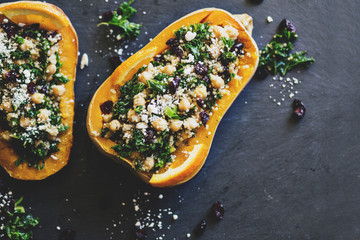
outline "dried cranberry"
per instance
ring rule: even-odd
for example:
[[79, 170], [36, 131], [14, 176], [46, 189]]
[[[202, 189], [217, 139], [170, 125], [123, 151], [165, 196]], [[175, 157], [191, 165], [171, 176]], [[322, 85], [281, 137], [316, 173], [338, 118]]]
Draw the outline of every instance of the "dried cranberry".
[[200, 113], [201, 122], [202, 120], [203, 125], [207, 125], [206, 124], [209, 120], [209, 114], [207, 112], [203, 111]]
[[293, 107], [294, 111], [293, 111], [295, 118], [300, 119], [304, 117], [305, 115], [306, 109], [302, 101], [297, 99], [294, 99], [293, 103]]
[[120, 56], [118, 55], [114, 56], [112, 56], [110, 57], [110, 61], [113, 67], [115, 68], [122, 64], [125, 60]]
[[203, 77], [202, 80], [203, 81], [207, 84], [209, 85], [211, 83], [210, 79], [207, 75]]
[[256, 72], [255, 77], [259, 79], [264, 79], [268, 76], [269, 72], [266, 65], [261, 65], [263, 66], [259, 66]]
[[224, 68], [224, 71], [220, 74], [224, 77], [222, 78], [228, 79], [232, 76], [231, 75], [229, 71], [229, 67], [227, 66], [222, 67]]
[[63, 230], [60, 236], [60, 240], [75, 240], [76, 232], [72, 229], [71, 228]]
[[102, 17], [102, 21], [104, 22], [108, 22], [112, 20], [113, 16], [113, 12], [112, 11], [108, 11], [108, 12], [103, 13]]
[[43, 85], [39, 91], [41, 93], [46, 93], [48, 89], [47, 85]]
[[169, 86], [169, 91], [171, 94], [175, 94], [175, 93], [177, 90], [179, 86], [180, 82], [180, 78], [181, 77], [177, 76], [173, 79], [175, 80], [170, 81]]
[[224, 208], [223, 204], [218, 201], [214, 203], [212, 207], [212, 210], [215, 216], [218, 220], [222, 220], [224, 215]]
[[206, 220], [202, 220], [197, 226], [195, 229], [195, 234], [200, 235], [205, 231], [207, 227], [207, 223]]
[[203, 64], [199, 63], [197, 63], [194, 68], [194, 71], [195, 73], [200, 75], [203, 76], [207, 75], [208, 71], [207, 67]]
[[196, 101], [199, 107], [204, 108], [205, 107], [205, 103], [202, 99], [198, 98]]
[[251, 0], [250, 2], [254, 4], [259, 4], [263, 2], [263, 0]]
[[243, 54], [243, 52], [244, 44], [240, 42], [236, 43], [235, 43], [230, 50], [231, 52], [235, 52], [237, 55], [242, 54]]
[[27, 86], [27, 92], [32, 95], [33, 94], [36, 92], [36, 87], [34, 82], [30, 82]]
[[182, 48], [181, 50], [178, 46], [177, 48], [172, 48], [172, 51], [175, 55], [176, 56], [180, 59], [182, 59], [183, 55], [183, 53]]
[[39, 30], [40, 26], [40, 24], [38, 23], [33, 23], [35, 24], [28, 25], [24, 28], [26, 29], [33, 30], [37, 31], [35, 30]]
[[20, 27], [16, 24], [9, 20], [8, 21], [7, 23], [3, 23], [1, 24], [1, 28], [4, 30], [9, 38], [17, 33], [20, 29]]
[[140, 240], [145, 239], [145, 238], [147, 235], [146, 231], [144, 230], [146, 229], [142, 229], [138, 227], [137, 226], [135, 234], [136, 238], [136, 240]]
[[16, 80], [20, 78], [20, 74], [14, 70], [11, 70], [5, 74], [5, 80], [11, 82], [16, 82]]
[[180, 45], [179, 44], [179, 42], [177, 38], [173, 38], [169, 39], [166, 43], [166, 45], [173, 47]]
[[146, 143], [150, 143], [154, 141], [156, 138], [155, 131], [151, 129], [147, 129], [145, 137], [145, 141]]
[[109, 101], [107, 101], [102, 104], [101, 104], [100, 108], [103, 114], [110, 114], [112, 111], [113, 107], [113, 103], [110, 99]]
[[280, 30], [282, 30], [286, 29], [290, 32], [292, 33], [296, 33], [296, 28], [294, 24], [290, 21], [287, 19], [283, 19], [279, 26]]

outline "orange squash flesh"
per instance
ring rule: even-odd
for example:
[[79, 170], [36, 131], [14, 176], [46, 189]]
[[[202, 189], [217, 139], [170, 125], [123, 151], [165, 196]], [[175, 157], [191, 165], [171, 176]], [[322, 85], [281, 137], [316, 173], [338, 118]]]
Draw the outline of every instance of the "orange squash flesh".
[[[40, 29], [54, 30], [62, 34], [62, 39], [59, 43], [59, 53], [60, 61], [64, 64], [59, 71], [71, 80], [65, 86], [66, 90], [60, 101], [60, 109], [63, 119], [63, 124], [70, 127], [67, 131], [58, 136], [61, 141], [58, 146], [60, 150], [45, 160], [45, 167], [40, 170], [32, 167], [28, 167], [25, 162], [19, 166], [15, 166], [15, 162], [19, 157], [16, 149], [13, 148], [10, 142], [0, 139], [0, 164], [7, 172], [13, 178], [24, 180], [41, 180], [57, 172], [65, 166], [68, 162], [73, 139], [74, 98], [74, 85], [76, 74], [76, 68], [78, 56], [78, 40], [77, 35], [69, 19], [61, 9], [50, 3], [24, 1], [22, 2], [4, 3], [0, 5], [0, 12], [17, 24], [22, 23], [29, 25], [35, 23], [40, 23]], [[1, 23], [5, 16], [0, 16]]]
[[[235, 16], [223, 10], [214, 8], [208, 8], [196, 11], [178, 20], [166, 28], [147, 45], [141, 50], [132, 56], [118, 67], [114, 72], [99, 88], [94, 95], [90, 104], [88, 111], [87, 124], [88, 132], [92, 140], [103, 154], [128, 167], [137, 175], [146, 182], [156, 187], [168, 187], [177, 185], [185, 182], [194, 177], [204, 164], [210, 148], [215, 132], [220, 121], [228, 109], [241, 91], [250, 80], [256, 70], [258, 62], [258, 49], [256, 44], [244, 27]], [[187, 146], [178, 148], [174, 154], [176, 159], [167, 170], [160, 170], [158, 174], [147, 174], [136, 170], [131, 160], [118, 157], [117, 153], [112, 148], [116, 143], [109, 139], [102, 138], [98, 133], [103, 124], [102, 119], [100, 105], [108, 100], [116, 102], [119, 94], [111, 89], [118, 90], [120, 86], [124, 85], [126, 81], [129, 81], [139, 68], [151, 61], [153, 57], [167, 49], [166, 41], [173, 37], [175, 31], [184, 25], [188, 25], [201, 22], [202, 23], [208, 22], [212, 25], [231, 25], [239, 31], [239, 38], [244, 45], [244, 49], [247, 53], [240, 62], [241, 68], [238, 74], [243, 79], [239, 81], [232, 80], [229, 84], [230, 95], [225, 95], [217, 102], [218, 107], [213, 110], [213, 114], [207, 124], [208, 128], [202, 127], [197, 130], [196, 137], [192, 138]]]

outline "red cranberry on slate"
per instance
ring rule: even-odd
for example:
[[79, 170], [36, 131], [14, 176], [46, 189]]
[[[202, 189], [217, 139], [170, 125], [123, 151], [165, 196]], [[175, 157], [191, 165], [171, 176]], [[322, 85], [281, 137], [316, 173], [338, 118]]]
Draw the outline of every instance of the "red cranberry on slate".
[[202, 220], [197, 226], [195, 229], [195, 234], [200, 235], [205, 231], [207, 227], [207, 223], [206, 220]]
[[224, 208], [223, 204], [218, 201], [214, 203], [212, 207], [212, 210], [215, 216], [218, 220], [222, 220], [224, 215]]
[[293, 104], [293, 109], [294, 109], [293, 113], [295, 117], [295, 118], [300, 119], [302, 119], [305, 115], [306, 109], [302, 101], [298, 100], [299, 99], [294, 99]]
[[255, 77], [259, 79], [264, 79], [268, 76], [269, 72], [266, 65], [261, 65], [263, 66], [259, 66], [255, 74]]
[[147, 237], [147, 233], [146, 233], [145, 229], [142, 229], [137, 227], [136, 230], [135, 234], [136, 238], [136, 240], [142, 240], [146, 238]]
[[108, 11], [108, 12], [103, 13], [102, 17], [102, 21], [107, 22], [111, 21], [113, 17], [113, 13], [112, 11]]

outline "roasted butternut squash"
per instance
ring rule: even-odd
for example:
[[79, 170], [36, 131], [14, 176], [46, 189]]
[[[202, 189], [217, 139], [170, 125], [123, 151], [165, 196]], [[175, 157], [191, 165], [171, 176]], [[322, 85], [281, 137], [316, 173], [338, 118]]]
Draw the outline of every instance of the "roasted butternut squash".
[[[74, 97], [74, 85], [78, 55], [78, 40], [77, 35], [69, 19], [61, 9], [54, 5], [47, 3], [32, 1], [20, 1], [22, 2], [4, 3], [0, 4], [0, 23], [6, 18], [17, 24], [25, 25], [40, 24], [40, 29], [59, 32], [62, 38], [58, 44], [58, 57], [63, 66], [59, 69], [61, 76], [66, 76], [69, 81], [62, 86], [57, 86], [52, 89], [55, 95], [61, 96], [59, 102], [59, 106], [63, 124], [70, 128], [57, 136], [60, 142], [57, 146], [59, 150], [44, 160], [44, 167], [41, 169], [31, 167], [25, 162], [16, 165], [15, 163], [19, 158], [19, 148], [15, 148], [11, 141], [1, 138], [0, 141], [0, 164], [7, 172], [13, 178], [24, 180], [41, 180], [57, 172], [65, 166], [68, 162], [73, 139]], [[45, 109], [41, 117], [48, 117]], [[0, 135], [4, 134], [4, 128], [0, 127]], [[48, 67], [47, 72], [48, 76], [50, 71], [56, 71]]]
[[[88, 110], [87, 123], [87, 128], [91, 139], [103, 154], [128, 167], [138, 176], [146, 182], [156, 187], [168, 187], [177, 185], [185, 182], [194, 177], [203, 165], [209, 152], [216, 129], [225, 113], [238, 95], [250, 80], [255, 72], [258, 64], [258, 49], [255, 41], [251, 38], [252, 24], [252, 18], [246, 14], [240, 15], [233, 15], [223, 10], [214, 8], [208, 8], [199, 10], [189, 14], [168, 26], [147, 45], [120, 65], [113, 73], [99, 88], [94, 95], [91, 102]], [[186, 144], [179, 146], [173, 154], [176, 160], [171, 163], [170, 167], [164, 167], [154, 172], [139, 171], [135, 167], [134, 160], [126, 157], [120, 158], [113, 148], [116, 143], [110, 139], [100, 136], [100, 131], [103, 127], [103, 119], [101, 107], [106, 101], [116, 102], [119, 98], [119, 93], [118, 89], [131, 80], [141, 67], [149, 64], [152, 59], [157, 55], [163, 53], [172, 43], [167, 40], [174, 38], [174, 33], [183, 26], [187, 26], [198, 23], [208, 23], [212, 26], [231, 26], [231, 29], [236, 29], [236, 41], [240, 41], [243, 45], [244, 54], [237, 63], [239, 68], [237, 80], [233, 80], [228, 83], [228, 88], [229, 92], [216, 102], [218, 106], [212, 110], [211, 116], [205, 126], [198, 128], [195, 137], [189, 139]], [[152, 126], [157, 130], [165, 129], [166, 125], [166, 121], [163, 122], [159, 121]], [[214, 86], [219, 85], [220, 88], [223, 84], [222, 80], [213, 79], [211, 84]], [[187, 106], [190, 103], [185, 102], [179, 105], [181, 111], [188, 111]], [[168, 66], [164, 68], [164, 72], [171, 76], [174, 70]], [[191, 32], [185, 36], [186, 41], [191, 41], [195, 36]], [[206, 95], [206, 87], [204, 92], [201, 87], [197, 91], [197, 96]], [[190, 121], [185, 124], [190, 126], [196, 123]], [[142, 78], [147, 78], [147, 74], [142, 74]], [[202, 69], [197, 69], [198, 73], [201, 74]], [[175, 125], [172, 131], [177, 131]], [[153, 165], [150, 157], [149, 162]]]

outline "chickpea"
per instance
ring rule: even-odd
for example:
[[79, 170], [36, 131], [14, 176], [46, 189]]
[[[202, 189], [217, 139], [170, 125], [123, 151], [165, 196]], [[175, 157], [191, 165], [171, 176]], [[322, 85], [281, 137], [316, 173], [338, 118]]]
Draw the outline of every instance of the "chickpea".
[[148, 172], [149, 171], [154, 167], [155, 161], [153, 157], [151, 156], [152, 157], [148, 157], [144, 160], [143, 165], [143, 169]]
[[207, 90], [206, 86], [204, 86], [203, 84], [195, 88], [194, 93], [194, 97], [202, 99], [205, 99], [207, 96]]
[[54, 45], [48, 50], [47, 54], [49, 57], [53, 55], [54, 55], [57, 50], [57, 49], [56, 45]]
[[170, 129], [174, 132], [176, 132], [180, 130], [183, 124], [183, 121], [179, 120], [175, 120], [171, 122], [170, 125]]
[[171, 75], [176, 71], [176, 67], [172, 65], [166, 65], [163, 70], [163, 72], [170, 76]]
[[219, 76], [215, 75], [211, 75], [210, 78], [212, 84], [214, 88], [220, 89], [221, 88], [225, 85], [224, 80]]
[[29, 50], [30, 49], [34, 47], [34, 43], [33, 45], [32, 41], [25, 39], [24, 38], [24, 43], [19, 46], [19, 48], [23, 51]]
[[2, 139], [8, 141], [11, 139], [10, 132], [11, 131], [5, 131], [0, 135], [0, 139]]
[[31, 125], [31, 123], [30, 118], [25, 118], [27, 117], [22, 116], [20, 119], [19, 123], [22, 128], [26, 128]]
[[179, 110], [181, 111], [185, 111], [185, 112], [189, 111], [190, 107], [191, 109], [191, 104], [187, 98], [182, 98], [179, 104]]
[[140, 116], [140, 115], [136, 113], [133, 109], [130, 109], [127, 114], [127, 117], [130, 122], [134, 122], [135, 123], [140, 122], [141, 117]]
[[36, 117], [38, 117], [38, 121], [41, 123], [42, 123], [46, 122], [49, 118], [50, 114], [49, 110], [45, 109], [40, 109], [39, 112], [38, 116]]
[[54, 95], [58, 97], [63, 95], [64, 94], [66, 90], [64, 86], [65, 85], [54, 85], [52, 88]]
[[3, 101], [1, 105], [0, 104], [0, 109], [2, 109], [6, 111], [7, 112], [12, 112], [13, 110], [12, 104], [10, 100], [6, 101]]
[[147, 80], [151, 80], [152, 78], [152, 74], [150, 73], [151, 72], [145, 71], [140, 74], [139, 75], [139, 81], [145, 84], [147, 83]]
[[162, 118], [159, 118], [155, 120], [152, 123], [152, 124], [155, 129], [155, 130], [159, 131], [163, 131], [167, 129], [168, 125], [167, 121], [166, 120]]
[[134, 96], [134, 98], [133, 103], [134, 107], [141, 106], [145, 106], [146, 102], [145, 98], [144, 98], [142, 93], [140, 93]]
[[140, 122], [136, 124], [136, 128], [139, 129], [147, 129], [148, 128], [148, 124], [144, 122]]
[[117, 120], [116, 119], [112, 120], [109, 124], [109, 127], [112, 132], [116, 132], [117, 131], [121, 128], [121, 123]]
[[41, 104], [44, 100], [44, 94], [38, 93], [34, 93], [31, 97], [31, 101], [36, 104]]
[[198, 127], [199, 125], [199, 124], [196, 119], [192, 118], [187, 118], [184, 122], [184, 127], [187, 129], [192, 130]]
[[123, 124], [122, 131], [124, 132], [131, 131], [134, 126], [135, 125], [129, 124]]
[[109, 114], [102, 114], [103, 122], [107, 123], [111, 121], [113, 114], [111, 113]]
[[53, 75], [56, 71], [57, 69], [55, 64], [49, 64], [46, 69], [46, 74], [49, 75]]

